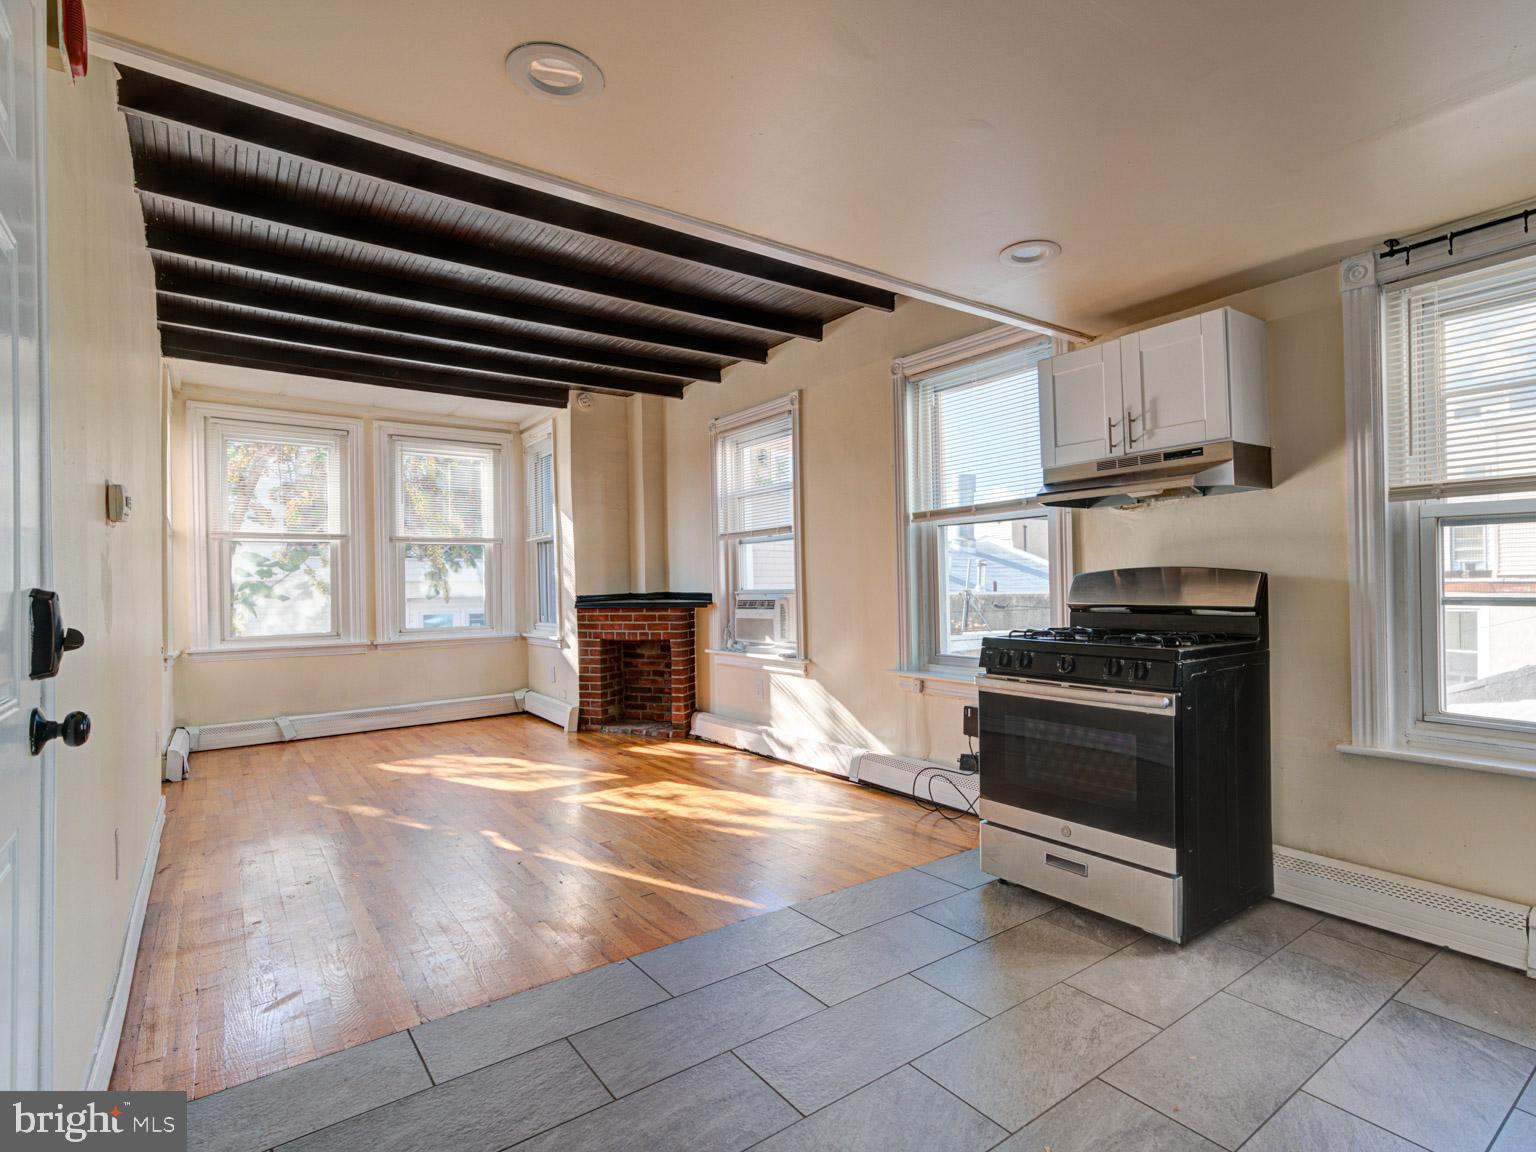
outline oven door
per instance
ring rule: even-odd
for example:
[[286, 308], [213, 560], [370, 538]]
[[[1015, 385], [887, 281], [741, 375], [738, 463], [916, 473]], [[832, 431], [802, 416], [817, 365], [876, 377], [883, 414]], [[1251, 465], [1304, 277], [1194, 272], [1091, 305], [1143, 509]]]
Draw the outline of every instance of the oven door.
[[992, 822], [1171, 874], [1176, 872], [1176, 821], [1175, 754], [1179, 694], [1103, 688], [1088, 685], [996, 678], [984, 673], [978, 677], [980, 696], [981, 815]]

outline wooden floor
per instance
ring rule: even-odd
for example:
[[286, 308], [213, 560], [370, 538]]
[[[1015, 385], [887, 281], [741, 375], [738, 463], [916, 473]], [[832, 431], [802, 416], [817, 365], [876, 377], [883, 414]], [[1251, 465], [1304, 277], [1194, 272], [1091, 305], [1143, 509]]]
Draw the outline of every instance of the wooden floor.
[[167, 821], [111, 1087], [122, 1090], [180, 1089], [199, 1096], [481, 1003], [974, 845], [976, 823], [924, 813], [908, 800], [709, 744], [586, 734], [571, 736], [540, 720], [515, 716], [196, 754], [188, 782], [166, 786]]

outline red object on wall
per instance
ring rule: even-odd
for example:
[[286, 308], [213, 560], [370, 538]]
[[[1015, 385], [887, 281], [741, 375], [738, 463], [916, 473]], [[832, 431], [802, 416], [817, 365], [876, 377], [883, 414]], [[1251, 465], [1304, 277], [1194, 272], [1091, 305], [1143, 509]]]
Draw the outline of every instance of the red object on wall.
[[71, 77], [78, 78], [87, 76], [89, 60], [88, 38], [83, 0], [60, 0], [62, 42]]

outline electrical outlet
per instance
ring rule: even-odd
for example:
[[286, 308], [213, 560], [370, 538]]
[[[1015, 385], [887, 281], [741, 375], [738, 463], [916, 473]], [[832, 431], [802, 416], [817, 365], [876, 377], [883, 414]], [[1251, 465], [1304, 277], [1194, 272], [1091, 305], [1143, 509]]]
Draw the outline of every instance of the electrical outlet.
[[114, 827], [113, 836], [114, 879], [115, 880], [120, 880], [120, 830]]
[[764, 701], [765, 697], [765, 678], [759, 673], [754, 679], [754, 691], [755, 699], [760, 702]]
[[558, 674], [558, 662], [552, 662], [550, 668], [550, 679], [551, 683], [557, 683], [559, 679]]

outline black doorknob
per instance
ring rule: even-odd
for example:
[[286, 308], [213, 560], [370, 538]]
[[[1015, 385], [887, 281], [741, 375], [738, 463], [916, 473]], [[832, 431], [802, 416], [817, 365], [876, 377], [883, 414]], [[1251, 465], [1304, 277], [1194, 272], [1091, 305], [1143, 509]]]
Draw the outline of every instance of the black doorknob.
[[91, 729], [90, 717], [82, 711], [71, 712], [58, 722], [47, 720], [38, 708], [32, 711], [29, 732], [29, 741], [32, 754], [37, 755], [47, 743], [57, 737], [61, 737], [66, 746], [77, 747], [89, 740]]

